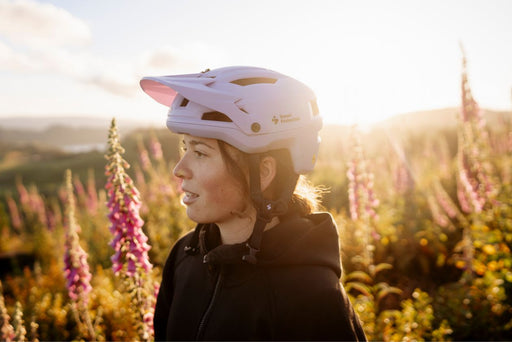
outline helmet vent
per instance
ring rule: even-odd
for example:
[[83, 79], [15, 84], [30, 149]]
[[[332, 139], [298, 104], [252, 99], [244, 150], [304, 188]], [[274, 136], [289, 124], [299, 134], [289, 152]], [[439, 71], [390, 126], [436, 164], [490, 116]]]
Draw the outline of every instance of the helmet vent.
[[266, 83], [267, 84], [273, 84], [278, 80], [274, 78], [257, 77], [253, 77], [255, 78], [245, 78], [232, 81], [230, 83], [236, 84], [242, 86], [246, 86], [256, 84]]
[[213, 112], [207, 112], [203, 114], [201, 119], [204, 120], [214, 121], [227, 122], [232, 122], [232, 120], [226, 115], [220, 112], [216, 111], [211, 111]]
[[319, 113], [319, 109], [316, 100], [311, 100], [309, 103], [311, 110], [313, 116], [317, 116]]
[[184, 107], [188, 105], [187, 104], [189, 103], [189, 100], [185, 98], [183, 98], [182, 103], [181, 101], [180, 107]]

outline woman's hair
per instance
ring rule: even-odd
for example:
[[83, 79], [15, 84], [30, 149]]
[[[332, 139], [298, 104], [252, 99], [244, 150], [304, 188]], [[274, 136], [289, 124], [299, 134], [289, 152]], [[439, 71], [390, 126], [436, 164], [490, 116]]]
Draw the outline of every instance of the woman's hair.
[[[306, 216], [321, 208], [320, 201], [323, 190], [315, 187], [307, 180], [305, 176], [300, 175], [296, 184], [294, 192], [288, 204], [288, 211], [292, 211], [296, 212], [301, 216]], [[240, 184], [243, 192], [248, 198], [250, 194], [248, 174], [249, 174], [249, 154], [241, 151], [223, 141], [218, 140], [220, 152], [228, 170]], [[296, 179], [297, 175], [293, 171], [291, 158], [288, 151], [283, 149], [262, 153], [263, 157], [267, 155], [273, 157], [276, 161], [276, 175], [269, 187], [271, 193], [276, 197], [283, 191], [283, 186], [291, 179]], [[274, 200], [277, 198], [270, 198]]]

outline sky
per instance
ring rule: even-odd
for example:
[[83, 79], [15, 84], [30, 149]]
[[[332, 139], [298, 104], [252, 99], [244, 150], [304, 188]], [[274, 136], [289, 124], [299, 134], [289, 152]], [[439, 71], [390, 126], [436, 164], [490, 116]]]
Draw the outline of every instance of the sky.
[[138, 86], [142, 76], [192, 73], [229, 65], [251, 65], [272, 69], [293, 77], [309, 85], [316, 93], [320, 110], [326, 123], [367, 125], [403, 113], [460, 106], [461, 43], [467, 57], [469, 78], [474, 97], [484, 109], [511, 110], [512, 103], [512, 1], [506, 0], [358, 0], [149, 0], [145, 1], [123, 0], [0, 0], [0, 118], [22, 116], [78, 116], [142, 120], [149, 123], [165, 125], [167, 109], [144, 94]]

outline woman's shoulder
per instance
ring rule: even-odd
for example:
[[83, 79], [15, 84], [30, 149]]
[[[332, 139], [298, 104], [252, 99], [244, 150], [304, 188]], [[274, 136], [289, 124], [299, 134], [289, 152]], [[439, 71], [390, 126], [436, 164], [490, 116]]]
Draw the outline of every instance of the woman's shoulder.
[[190, 246], [194, 233], [195, 229], [191, 229], [193, 230], [188, 231], [177, 240], [172, 247], [166, 261], [165, 268], [174, 267], [177, 263], [187, 255], [186, 251], [188, 246]]
[[[275, 267], [268, 270], [269, 277], [275, 288], [281, 287], [286, 288], [294, 287], [296, 291], [308, 291], [313, 289], [324, 290], [331, 288], [337, 288], [339, 285], [339, 279], [336, 272], [332, 268], [327, 265], [315, 264], [303, 264], [301, 265], [290, 265], [283, 267]], [[299, 284], [305, 285], [297, 288], [294, 284]]]
[[[282, 335], [292, 339], [341, 340], [358, 340], [360, 335], [364, 341], [364, 334], [353, 311], [351, 304], [336, 274], [328, 267], [302, 265], [295, 267], [280, 268], [273, 278], [273, 284], [272, 288], [274, 311], [279, 314], [276, 315], [278, 330], [276, 339], [280, 339]], [[297, 307], [302, 309], [297, 311]]]

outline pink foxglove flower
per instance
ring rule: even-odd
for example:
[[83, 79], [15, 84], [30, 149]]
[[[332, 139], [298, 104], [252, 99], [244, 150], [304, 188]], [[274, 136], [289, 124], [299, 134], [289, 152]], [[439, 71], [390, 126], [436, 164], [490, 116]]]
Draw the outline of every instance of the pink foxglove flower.
[[409, 173], [405, 164], [401, 163], [395, 167], [393, 174], [393, 182], [397, 193], [401, 195], [405, 194], [407, 191], [411, 186], [411, 181]]
[[47, 210], [47, 226], [49, 231], [54, 231], [56, 227], [58, 221], [56, 219], [54, 212], [49, 210], [48, 212]]
[[355, 221], [369, 217], [376, 218], [377, 216], [375, 209], [379, 204], [379, 202], [373, 190], [373, 174], [367, 170], [367, 161], [364, 156], [362, 147], [358, 137], [355, 137], [354, 152], [353, 158], [349, 161], [347, 175], [349, 182], [349, 201], [351, 218]]
[[38, 190], [37, 186], [31, 186], [28, 195], [28, 207], [31, 213], [35, 215], [43, 225], [47, 225], [46, 209], [44, 200]]
[[379, 202], [375, 195], [373, 188], [373, 174], [367, 170], [367, 161], [364, 155], [362, 146], [356, 131], [353, 134], [354, 143], [352, 159], [349, 161], [347, 175], [349, 182], [349, 186], [348, 193], [351, 219], [355, 222], [359, 229], [359, 233], [362, 239], [361, 244], [363, 248], [363, 264], [370, 269], [373, 267], [373, 252], [375, 248], [373, 241], [380, 240], [380, 236], [375, 230], [372, 220], [377, 218], [376, 209], [379, 204]]
[[124, 150], [120, 143], [115, 120], [112, 120], [112, 125], [109, 134], [109, 151], [107, 156], [108, 162], [106, 169], [107, 181], [106, 188], [108, 195], [108, 201], [107, 206], [109, 209], [110, 230], [113, 236], [110, 246], [114, 249], [115, 253], [112, 257], [113, 268], [115, 275], [122, 271], [128, 276], [133, 276], [139, 267], [147, 272], [151, 271], [152, 265], [149, 261], [148, 252], [150, 247], [147, 243], [148, 239], [142, 229], [144, 222], [139, 215], [139, 211], [141, 207], [140, 195], [133, 182], [125, 170], [129, 165], [122, 157]]
[[12, 227], [19, 232], [21, 230], [22, 222], [18, 207], [16, 203], [12, 197], [8, 196], [7, 199], [7, 203], [9, 211], [11, 222]]
[[159, 161], [163, 159], [163, 155], [161, 145], [156, 136], [154, 134], [152, 135], [151, 136], [150, 145], [150, 149], [152, 156], [155, 160]]
[[428, 204], [431, 211], [431, 213], [435, 223], [442, 227], [446, 227], [448, 226], [450, 222], [447, 216], [441, 211], [439, 206], [434, 196], [430, 195], [427, 198]]
[[19, 195], [20, 203], [22, 209], [24, 213], [30, 217], [34, 217], [38, 219], [43, 225], [47, 225], [46, 210], [43, 199], [40, 195], [36, 186], [31, 186], [29, 192], [20, 180], [17, 180], [16, 184]]
[[470, 213], [472, 210], [472, 208], [469, 201], [467, 197], [465, 188], [462, 184], [460, 178], [461, 177], [458, 177], [457, 182], [457, 196], [461, 209], [466, 213]]
[[48, 210], [48, 227], [50, 231], [54, 230], [58, 223], [62, 222], [62, 214], [61, 209], [57, 201], [55, 199], [51, 204], [50, 210]]
[[113, 118], [109, 134], [109, 150], [106, 157], [108, 161], [106, 168], [107, 181], [106, 188], [108, 195], [107, 206], [109, 210], [110, 230], [113, 235], [110, 245], [114, 250], [114, 254], [111, 258], [114, 273], [123, 277], [131, 298], [133, 311], [137, 314], [139, 339], [147, 341], [153, 337], [153, 320], [155, 299], [154, 288], [150, 278], [153, 266], [149, 261], [148, 252], [151, 247], [147, 244], [148, 239], [142, 229], [144, 223], [139, 214], [141, 207], [140, 195], [133, 182], [125, 170], [130, 165], [120, 156], [125, 152], [120, 143], [115, 120]]
[[[139, 266], [147, 272], [151, 271], [152, 265], [149, 261], [148, 252], [150, 247], [147, 243], [148, 238], [141, 229], [144, 223], [139, 214], [141, 203], [139, 199], [139, 194], [128, 175], [125, 174], [120, 177], [124, 178], [123, 187], [123, 193], [112, 183], [107, 183], [107, 187], [110, 198], [107, 205], [110, 210], [109, 219], [111, 223], [110, 230], [114, 236], [110, 244], [115, 252], [111, 259], [113, 263], [113, 268], [115, 275], [122, 271], [129, 276], [133, 276]], [[109, 179], [109, 182], [113, 180]]]
[[460, 212], [455, 204], [440, 182], [438, 181], [434, 183], [434, 188], [435, 196], [437, 201], [440, 206], [448, 216], [448, 217], [453, 218], [457, 217], [460, 213]]
[[461, 95], [462, 99], [460, 120], [458, 136], [458, 154], [457, 158], [458, 162], [458, 196], [461, 207], [466, 213], [475, 212], [480, 212], [486, 203], [492, 203], [494, 200], [494, 195], [497, 191], [496, 185], [492, 180], [492, 169], [489, 160], [490, 147], [488, 134], [485, 128], [485, 121], [477, 103], [474, 99], [472, 95], [467, 76], [466, 67], [466, 60], [463, 56], [463, 66], [461, 88]]
[[388, 134], [388, 138], [395, 155], [397, 156], [396, 160], [395, 165], [393, 165], [392, 173], [394, 188], [399, 195], [403, 195], [414, 187], [414, 180], [410, 165], [403, 147], [401, 143], [396, 139], [389, 135]]
[[82, 183], [78, 177], [75, 177], [73, 182], [76, 193], [79, 199], [82, 200], [86, 197], [86, 195], [84, 187]]
[[87, 254], [80, 245], [78, 234], [80, 228], [75, 219], [75, 201], [72, 188], [71, 179], [71, 171], [67, 169], [66, 176], [66, 186], [68, 195], [65, 230], [66, 234], [65, 239], [65, 250], [64, 259], [66, 283], [69, 296], [73, 302], [80, 302], [78, 303], [86, 308], [89, 298], [89, 294], [92, 288], [90, 284], [91, 276], [87, 259]]
[[96, 214], [98, 207], [98, 195], [96, 190], [96, 186], [93, 169], [88, 171], [87, 191], [87, 195], [86, 206], [89, 213], [93, 215]]
[[29, 205], [29, 196], [28, 192], [26, 188], [21, 181], [18, 180], [16, 183], [17, 188], [19, 195], [21, 205], [24, 207]]
[[478, 190], [478, 181], [474, 178], [470, 177], [470, 171], [462, 164], [459, 171], [459, 181], [458, 185], [460, 186], [461, 190], [461, 197], [464, 196], [463, 202], [466, 203], [462, 206], [468, 214], [470, 212], [474, 212], [478, 213], [481, 212], [486, 200], [480, 194]]
[[152, 166], [147, 149], [144, 147], [142, 143], [140, 143], [139, 146], [139, 159], [141, 166], [144, 171], [146, 171], [150, 170]]

